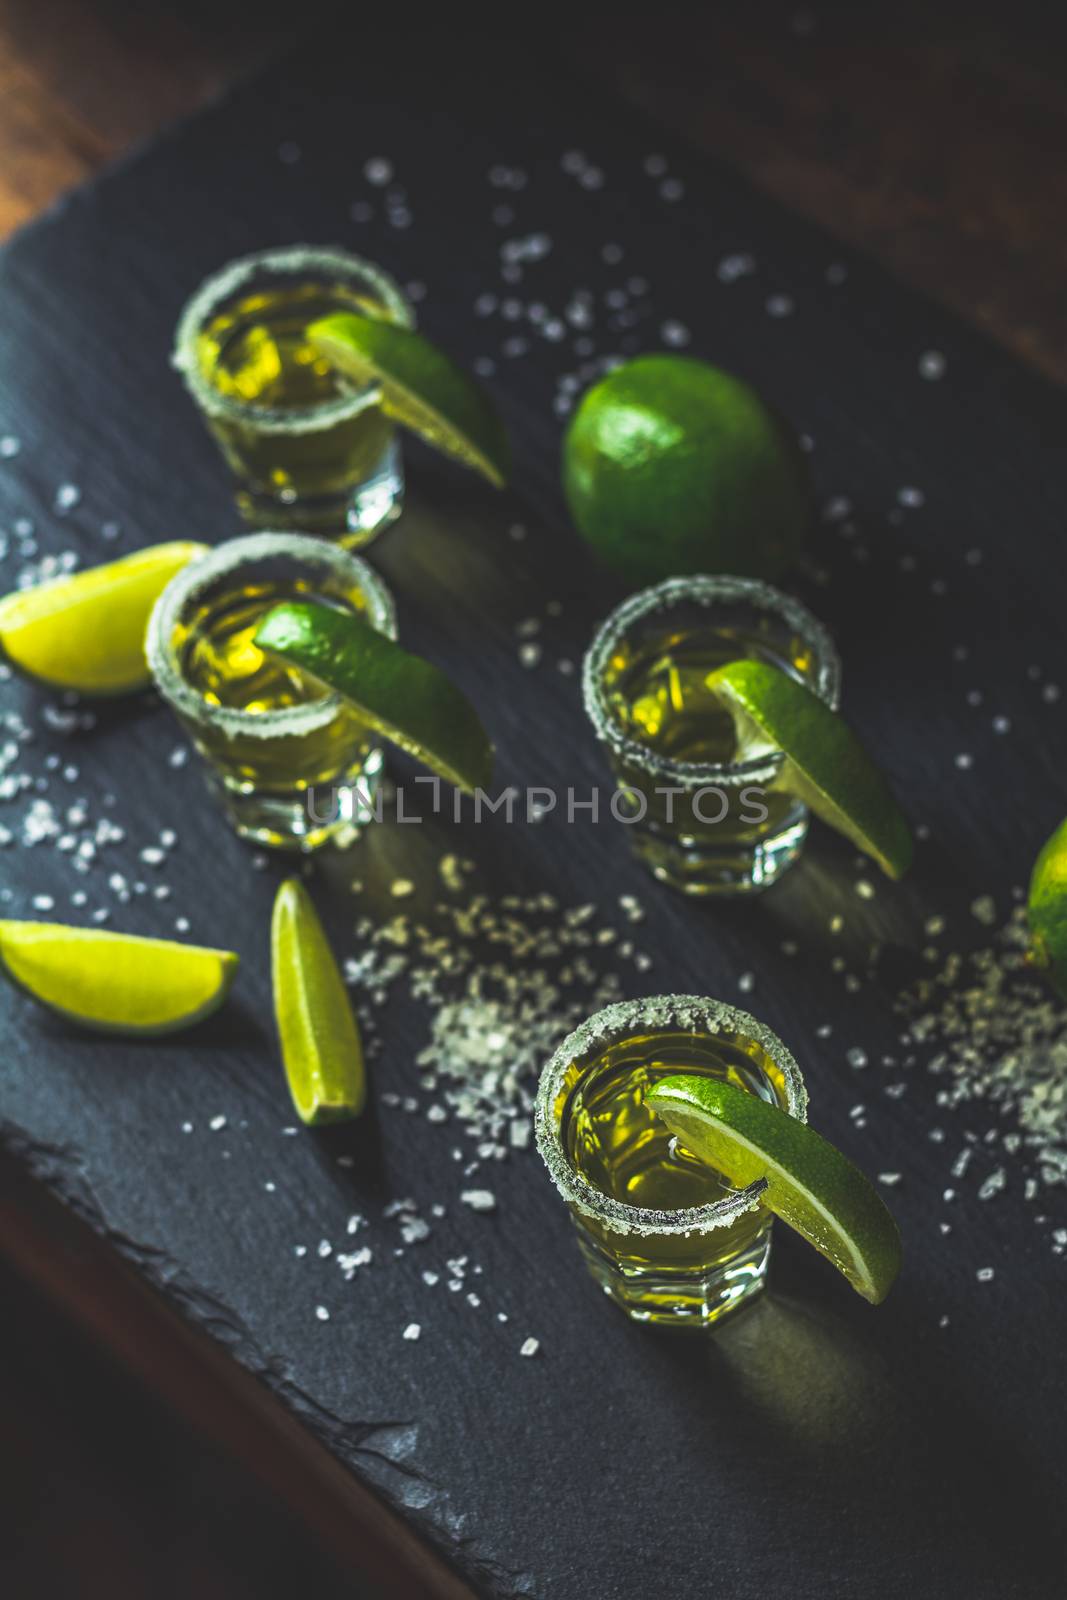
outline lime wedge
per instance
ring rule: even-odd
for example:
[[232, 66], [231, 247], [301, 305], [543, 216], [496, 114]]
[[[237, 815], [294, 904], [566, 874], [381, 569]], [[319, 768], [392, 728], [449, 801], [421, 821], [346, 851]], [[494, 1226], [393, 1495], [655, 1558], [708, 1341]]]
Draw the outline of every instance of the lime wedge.
[[885, 1298], [899, 1271], [901, 1260], [900, 1236], [893, 1218], [868, 1179], [839, 1150], [805, 1124], [743, 1089], [714, 1079], [679, 1074], [660, 1080], [645, 1099], [693, 1155], [715, 1167], [736, 1187], [745, 1187], [762, 1177], [768, 1181], [761, 1202], [806, 1239], [844, 1274], [859, 1294], [876, 1305]]
[[1067, 1000], [1067, 819], [1053, 833], [1039, 852], [1033, 868], [1028, 891], [1028, 915], [1032, 937], [1027, 957], [1032, 965], [1044, 972], [1061, 995]]
[[307, 328], [308, 341], [340, 372], [360, 383], [380, 385], [382, 407], [386, 414], [447, 455], [482, 473], [498, 489], [507, 483], [511, 453], [503, 423], [483, 389], [444, 352], [417, 333], [384, 320], [347, 313], [324, 318]]
[[0, 920], [0, 969], [11, 981], [47, 1007], [91, 1029], [107, 1032], [154, 1035], [178, 1031], [207, 1017], [222, 1004], [234, 979], [239, 957], [233, 952], [105, 931], [47, 923]]
[[292, 601], [272, 608], [259, 624], [254, 642], [260, 649], [280, 657], [347, 698], [371, 727], [443, 778], [468, 792], [489, 786], [492, 772], [493, 747], [473, 706], [444, 673], [433, 664], [405, 650], [358, 617], [318, 604]]
[[206, 552], [206, 545], [180, 541], [151, 546], [119, 560], [27, 590], [13, 592], [0, 599], [0, 653], [13, 667], [50, 688], [100, 696], [123, 694], [146, 686], [150, 679], [143, 648], [146, 626], [154, 603], [170, 579], [193, 559]]
[[734, 715], [739, 745], [768, 741], [783, 752], [785, 759], [773, 786], [802, 800], [815, 814], [873, 858], [890, 877], [899, 878], [911, 863], [912, 843], [909, 827], [883, 776], [844, 720], [804, 685], [766, 662], [745, 659], [722, 667], [708, 677], [706, 686], [721, 698]]
[[274, 1010], [284, 1066], [295, 1109], [305, 1125], [322, 1125], [356, 1118], [363, 1107], [367, 1093], [361, 1040], [350, 1002], [323, 928], [306, 891], [298, 880], [291, 877], [280, 886], [274, 902], [271, 935]]

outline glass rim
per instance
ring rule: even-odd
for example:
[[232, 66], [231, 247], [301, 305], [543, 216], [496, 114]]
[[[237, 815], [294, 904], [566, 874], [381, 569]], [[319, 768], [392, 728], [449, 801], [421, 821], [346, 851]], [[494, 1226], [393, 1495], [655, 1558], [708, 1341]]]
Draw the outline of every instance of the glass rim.
[[146, 630], [145, 650], [148, 666], [159, 693], [174, 710], [195, 723], [219, 729], [228, 736], [269, 738], [307, 733], [332, 721], [344, 701], [336, 690], [300, 705], [256, 713], [215, 705], [191, 687], [181, 670], [173, 640], [182, 609], [216, 581], [246, 564], [284, 557], [327, 568], [350, 582], [367, 597], [367, 617], [373, 627], [395, 640], [397, 633], [395, 607], [391, 591], [365, 559], [334, 544], [297, 532], [262, 531], [235, 537], [189, 563], [170, 580], [153, 607]]
[[375, 263], [339, 247], [298, 244], [256, 251], [234, 259], [206, 277], [184, 305], [176, 329], [171, 364], [180, 373], [189, 392], [206, 414], [252, 424], [261, 431], [291, 433], [317, 429], [358, 414], [377, 398], [376, 384], [310, 407], [265, 407], [223, 395], [203, 377], [196, 359], [195, 336], [213, 311], [261, 272], [273, 272], [280, 276], [324, 268], [347, 278], [357, 277], [377, 292], [399, 326], [410, 329], [416, 325], [413, 307], [395, 280]]
[[707, 997], [688, 995], [663, 995], [611, 1004], [589, 1017], [566, 1037], [543, 1068], [536, 1095], [534, 1121], [536, 1146], [561, 1197], [583, 1216], [623, 1233], [646, 1235], [682, 1235], [708, 1232], [727, 1225], [755, 1206], [768, 1183], [763, 1178], [721, 1199], [702, 1206], [670, 1210], [631, 1206], [604, 1193], [574, 1168], [563, 1145], [553, 1111], [567, 1071], [576, 1062], [645, 1028], [675, 1028], [712, 1037], [724, 1030], [744, 1035], [760, 1045], [784, 1074], [788, 1113], [806, 1123], [807, 1091], [796, 1059], [773, 1030], [743, 1010]]
[[710, 607], [716, 602], [747, 603], [777, 615], [794, 628], [817, 653], [817, 668], [812, 686], [821, 699], [836, 712], [840, 700], [841, 662], [829, 631], [800, 601], [763, 581], [735, 575], [697, 575], [671, 577], [629, 596], [600, 623], [583, 659], [582, 690], [584, 707], [598, 737], [621, 760], [653, 776], [674, 780], [687, 789], [709, 783], [771, 783], [782, 762], [781, 752], [753, 756], [742, 762], [710, 763], [677, 760], [654, 753], [645, 743], [625, 731], [613, 715], [604, 686], [604, 668], [619, 638], [642, 618], [687, 602]]

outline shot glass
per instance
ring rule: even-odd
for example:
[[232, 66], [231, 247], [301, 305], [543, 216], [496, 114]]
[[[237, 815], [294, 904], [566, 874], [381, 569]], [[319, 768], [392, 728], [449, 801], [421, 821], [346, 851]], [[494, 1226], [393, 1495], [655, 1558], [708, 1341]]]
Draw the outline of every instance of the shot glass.
[[394, 427], [381, 409], [379, 387], [353, 383], [334, 370], [306, 340], [306, 327], [317, 319], [344, 311], [387, 318], [406, 328], [414, 327], [414, 312], [396, 282], [379, 267], [341, 250], [300, 245], [248, 255], [229, 264], [205, 281], [188, 302], [178, 324], [173, 361], [237, 480], [237, 508], [253, 527], [303, 530], [341, 538], [350, 549], [364, 546], [401, 511], [404, 472]]
[[564, 1040], [541, 1074], [535, 1108], [536, 1141], [552, 1179], [571, 1212], [581, 1253], [601, 1289], [635, 1321], [684, 1328], [708, 1327], [757, 1296], [765, 1286], [771, 1241], [771, 1214], [761, 1201], [765, 1180], [734, 1190], [724, 1176], [689, 1153], [645, 1103], [646, 1092], [666, 1076], [682, 1072], [725, 1080], [805, 1121], [807, 1096], [798, 1065], [776, 1034], [748, 1014], [712, 999], [693, 996], [665, 996], [614, 1004], [593, 1015]]
[[764, 660], [804, 682], [835, 710], [839, 702], [841, 666], [829, 633], [801, 603], [763, 582], [730, 576], [693, 576], [670, 579], [630, 597], [601, 624], [583, 663], [583, 701], [599, 740], [606, 746], [619, 792], [613, 811], [629, 827], [634, 848], [656, 878], [689, 895], [736, 895], [769, 888], [799, 856], [807, 833], [808, 810], [800, 801], [773, 788], [784, 757], [768, 742], [739, 747], [731, 714], [707, 687], [708, 674], [728, 662], [749, 656]]
[[178, 716], [207, 765], [209, 780], [238, 834], [266, 845], [309, 852], [328, 841], [349, 844], [372, 816], [383, 763], [382, 750], [370, 728], [344, 699], [262, 653], [252, 641], [262, 615], [281, 600], [313, 600], [353, 612], [393, 639], [396, 635], [395, 611], [389, 589], [363, 559], [325, 541], [293, 533], [260, 532], [229, 541], [182, 570], [167, 586], [150, 615], [145, 651], [157, 688]]

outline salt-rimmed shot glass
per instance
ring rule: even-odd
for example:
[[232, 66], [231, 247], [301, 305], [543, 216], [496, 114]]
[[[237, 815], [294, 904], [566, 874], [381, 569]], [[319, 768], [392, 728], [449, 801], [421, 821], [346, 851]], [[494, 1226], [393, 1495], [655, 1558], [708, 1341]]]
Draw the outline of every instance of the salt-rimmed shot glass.
[[763, 582], [738, 577], [697, 575], [670, 579], [628, 598], [598, 628], [583, 663], [583, 701], [599, 740], [606, 746], [619, 792], [612, 810], [628, 827], [635, 850], [657, 879], [692, 895], [731, 895], [766, 889], [798, 858], [806, 836], [809, 812], [800, 801], [773, 788], [784, 758], [775, 746], [755, 742], [739, 748], [732, 716], [706, 685], [710, 673], [727, 662], [753, 656], [799, 678], [834, 710], [839, 704], [841, 665], [828, 631], [801, 603]]
[[378, 386], [355, 384], [334, 370], [309, 344], [304, 331], [316, 319], [343, 312], [384, 317], [406, 328], [414, 327], [414, 312], [398, 285], [378, 266], [338, 249], [300, 245], [252, 254], [230, 263], [205, 281], [188, 302], [178, 323], [173, 361], [237, 480], [237, 508], [253, 527], [303, 530], [341, 538], [352, 549], [366, 544], [400, 512], [404, 471], [394, 427], [381, 409]]
[[266, 531], [228, 541], [182, 570], [166, 587], [152, 611], [146, 637], [147, 661], [160, 693], [176, 713], [208, 767], [210, 781], [238, 833], [266, 845], [308, 851], [330, 840], [347, 845], [372, 816], [383, 763], [382, 749], [368, 726], [342, 697], [261, 653], [252, 641], [261, 616], [281, 600], [310, 600], [349, 610], [392, 639], [397, 635], [391, 592], [364, 559], [325, 541], [297, 534]]
[[644, 1101], [649, 1090], [666, 1076], [683, 1072], [727, 1081], [806, 1121], [807, 1095], [798, 1065], [779, 1037], [749, 1014], [712, 999], [693, 996], [665, 996], [613, 1004], [593, 1015], [565, 1039], [541, 1073], [535, 1108], [535, 1140], [553, 1181], [570, 1209], [582, 1255], [600, 1287], [635, 1321], [687, 1328], [708, 1327], [758, 1295], [766, 1283], [772, 1216], [761, 1201], [765, 1180], [735, 1190], [717, 1170], [691, 1156]]

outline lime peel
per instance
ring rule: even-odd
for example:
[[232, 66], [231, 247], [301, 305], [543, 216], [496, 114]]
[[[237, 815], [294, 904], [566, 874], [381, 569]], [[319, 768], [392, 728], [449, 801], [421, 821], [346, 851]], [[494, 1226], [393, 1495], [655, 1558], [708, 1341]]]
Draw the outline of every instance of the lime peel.
[[468, 792], [487, 788], [492, 778], [493, 748], [474, 707], [458, 687], [434, 664], [407, 651], [358, 617], [312, 602], [288, 602], [272, 608], [261, 621], [254, 638], [258, 648], [281, 657], [347, 699], [369, 726], [445, 779]]
[[682, 1074], [663, 1079], [647, 1094], [646, 1101], [694, 1155], [712, 1164], [737, 1186], [747, 1186], [762, 1176], [768, 1181], [761, 1202], [800, 1234], [839, 1269], [862, 1298], [880, 1304], [898, 1275], [901, 1258], [900, 1236], [890, 1212], [866, 1176], [835, 1147], [810, 1127], [756, 1096], [725, 1082]]
[[307, 328], [308, 341], [341, 373], [360, 383], [380, 386], [382, 411], [444, 453], [483, 474], [495, 487], [504, 488], [509, 476], [510, 452], [506, 433], [499, 416], [485, 392], [452, 358], [418, 333], [379, 318], [343, 313], [319, 320]]
[[809, 807], [811, 811], [873, 859], [890, 878], [900, 878], [911, 863], [913, 846], [909, 827], [882, 774], [846, 722], [805, 685], [764, 661], [748, 659], [727, 664], [708, 677], [708, 686], [732, 710], [739, 747], [759, 736], [772, 742], [784, 755], [772, 788], [794, 795]]
[[42, 922], [0, 921], [0, 969], [15, 985], [48, 1008], [91, 1030], [156, 1036], [189, 1027], [213, 1013], [225, 1000], [240, 961], [234, 952], [109, 931]]
[[1065, 819], [1045, 843], [1035, 861], [1029, 885], [1027, 906], [1031, 937], [1028, 959], [1032, 966], [1043, 973], [1062, 996], [1067, 1000], [1067, 819]]
[[298, 879], [290, 878], [279, 887], [274, 903], [271, 931], [272, 982], [275, 1017], [285, 1072], [294, 1106], [304, 1124], [317, 1126], [354, 1119], [364, 1109], [366, 1082], [362, 1044], [351, 1004], [326, 935], [309, 896]]
[[814, 498], [807, 463], [790, 431], [749, 385], [727, 372], [685, 355], [645, 354], [616, 367], [586, 391], [570, 421], [562, 445], [563, 490], [576, 527], [598, 555], [634, 584], [648, 584], [671, 576], [713, 572], [775, 579], [795, 561], [812, 518]]

